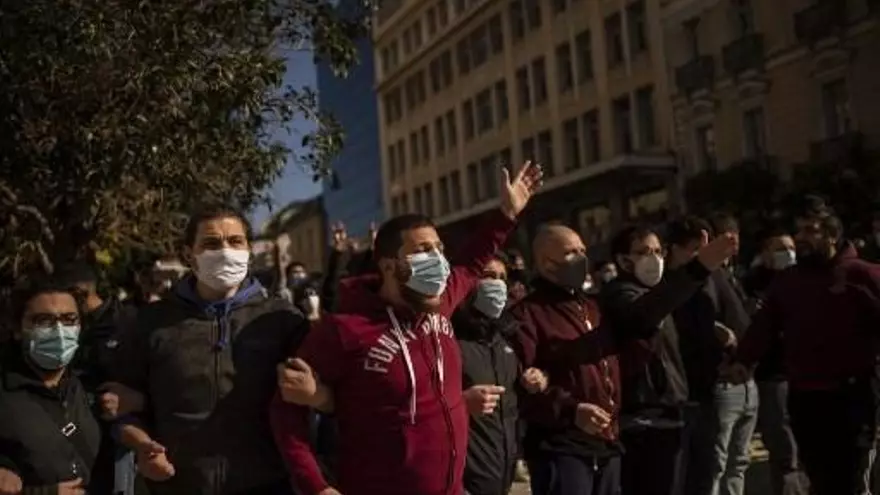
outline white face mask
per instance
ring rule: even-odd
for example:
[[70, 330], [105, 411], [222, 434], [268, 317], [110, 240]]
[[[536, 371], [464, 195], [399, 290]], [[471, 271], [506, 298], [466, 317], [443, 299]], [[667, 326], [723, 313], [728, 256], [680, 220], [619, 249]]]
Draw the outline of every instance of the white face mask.
[[217, 250], [207, 250], [195, 257], [197, 266], [196, 275], [199, 281], [216, 290], [229, 290], [238, 286], [247, 276], [249, 266], [250, 252], [246, 250], [226, 249]]
[[320, 297], [317, 295], [310, 295], [307, 299], [307, 309], [310, 315], [314, 315], [318, 314], [320, 310]]
[[771, 269], [776, 270], [783, 270], [796, 264], [796, 254], [795, 250], [789, 249], [781, 251], [776, 251], [772, 253]]
[[639, 256], [634, 263], [634, 275], [644, 286], [652, 287], [658, 284], [662, 278], [664, 269], [664, 259], [658, 255], [647, 255], [645, 256]]

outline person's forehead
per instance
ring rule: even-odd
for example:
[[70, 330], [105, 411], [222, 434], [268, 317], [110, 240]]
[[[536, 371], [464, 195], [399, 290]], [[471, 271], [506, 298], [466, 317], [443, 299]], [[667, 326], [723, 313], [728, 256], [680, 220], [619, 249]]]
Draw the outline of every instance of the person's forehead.
[[403, 231], [401, 235], [404, 244], [416, 246], [426, 244], [436, 244], [440, 242], [439, 236], [435, 228], [431, 226], [425, 226]]
[[772, 249], [782, 247], [786, 247], [790, 246], [794, 244], [792, 237], [788, 235], [782, 235], [780, 236], [776, 236], [769, 239], [768, 246]]
[[647, 247], [652, 249], [661, 247], [660, 240], [656, 234], [651, 233], [646, 235], [638, 237], [634, 239], [631, 245], [632, 250], [636, 250]]
[[62, 292], [50, 292], [36, 295], [28, 302], [25, 313], [48, 312], [56, 313], [59, 312], [76, 312], [77, 308], [76, 303], [72, 295]]
[[490, 272], [500, 274], [506, 273], [506, 269], [503, 263], [499, 260], [493, 259], [486, 263], [484, 267], [484, 272]]
[[218, 217], [220, 218], [209, 219], [200, 223], [197, 232], [197, 237], [220, 236], [229, 237], [238, 236], [242, 236], [246, 234], [246, 230], [242, 221], [235, 217]]

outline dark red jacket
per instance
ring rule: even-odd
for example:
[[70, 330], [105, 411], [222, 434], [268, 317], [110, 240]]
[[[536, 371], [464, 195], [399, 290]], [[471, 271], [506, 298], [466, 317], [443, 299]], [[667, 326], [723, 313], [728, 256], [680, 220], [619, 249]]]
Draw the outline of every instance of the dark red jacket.
[[[338, 489], [346, 495], [460, 495], [467, 447], [468, 417], [462, 397], [462, 366], [460, 352], [449, 322], [454, 309], [474, 287], [486, 262], [493, 256], [515, 224], [499, 212], [492, 212], [471, 246], [462, 253], [465, 264], [453, 268], [439, 313], [434, 315], [416, 314], [401, 308], [392, 309], [401, 325], [410, 360], [401, 352], [400, 339], [393, 334], [387, 303], [377, 295], [378, 278], [361, 278], [343, 280], [337, 314], [326, 316], [324, 323], [309, 334], [297, 354], [312, 366], [322, 381], [333, 389], [339, 431], [338, 460]], [[284, 403], [276, 396], [271, 411], [273, 430], [296, 486], [303, 495], [315, 495], [328, 486], [309, 446], [308, 409]]]
[[873, 376], [877, 351], [875, 342], [880, 330], [880, 266], [859, 259], [856, 250], [847, 244], [837, 257], [825, 267], [812, 267], [797, 265], [777, 275], [767, 292], [762, 309], [754, 316], [752, 325], [739, 343], [738, 360], [749, 365], [756, 363], [768, 352], [776, 338], [782, 339], [784, 371], [793, 389], [826, 389], [835, 388], [850, 378]]
[[[620, 390], [620, 371], [618, 359], [623, 344], [632, 339], [648, 338], [656, 334], [659, 324], [677, 307], [689, 299], [699, 288], [710, 272], [695, 260], [682, 268], [669, 272], [661, 283], [636, 299], [622, 306], [600, 304], [593, 298], [561, 288], [547, 281], [538, 280], [532, 293], [511, 309], [511, 314], [521, 322], [521, 330], [516, 340], [516, 348], [524, 368], [535, 367], [549, 373], [549, 387], [545, 393], [524, 395], [520, 402], [522, 415], [528, 424], [525, 446], [527, 455], [537, 451], [549, 451], [573, 455], [606, 456], [619, 454], [617, 438], [621, 397]], [[574, 414], [578, 403], [592, 403], [612, 412], [613, 420], [611, 429], [601, 438], [588, 435], [574, 426]]]

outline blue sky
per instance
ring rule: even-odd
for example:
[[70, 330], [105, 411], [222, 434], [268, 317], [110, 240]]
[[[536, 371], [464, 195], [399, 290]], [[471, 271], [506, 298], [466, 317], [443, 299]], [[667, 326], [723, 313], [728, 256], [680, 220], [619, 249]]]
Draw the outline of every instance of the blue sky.
[[[310, 198], [321, 192], [321, 183], [313, 183], [311, 173], [303, 169], [301, 165], [289, 162], [286, 167], [283, 176], [275, 182], [270, 191], [275, 212], [291, 201]], [[307, 50], [289, 51], [287, 70], [284, 85], [316, 87], [316, 70], [311, 53]], [[314, 129], [313, 123], [300, 119], [293, 121], [291, 133], [284, 132], [279, 134], [278, 138], [288, 144], [292, 149], [298, 149], [303, 135]], [[252, 213], [252, 220], [257, 229], [271, 214], [268, 208], [262, 207]]]

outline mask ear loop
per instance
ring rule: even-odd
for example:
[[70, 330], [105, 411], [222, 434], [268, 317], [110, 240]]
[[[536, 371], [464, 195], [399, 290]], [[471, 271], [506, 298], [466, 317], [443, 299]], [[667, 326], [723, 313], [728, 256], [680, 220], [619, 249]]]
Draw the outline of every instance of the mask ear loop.
[[416, 395], [416, 378], [413, 363], [408, 348], [407, 343], [400, 325], [391, 307], [390, 306], [385, 308], [392, 324], [392, 332], [401, 348], [401, 351], [406, 365], [410, 383], [410, 404], [409, 408], [410, 418], [410, 423], [414, 425], [416, 421], [417, 404]]

